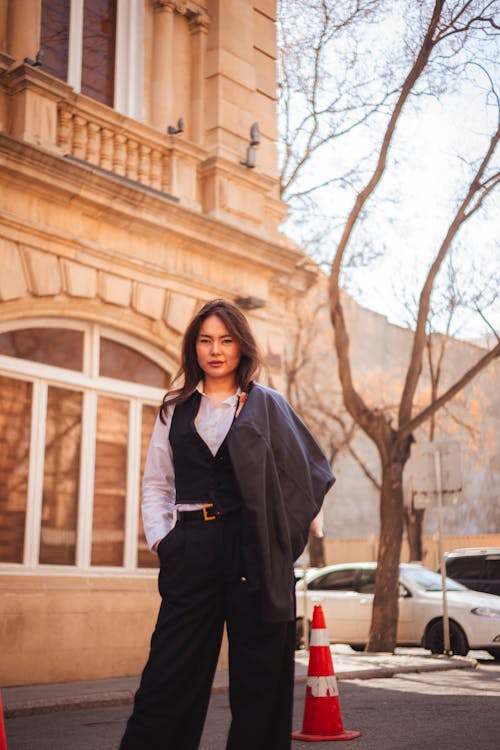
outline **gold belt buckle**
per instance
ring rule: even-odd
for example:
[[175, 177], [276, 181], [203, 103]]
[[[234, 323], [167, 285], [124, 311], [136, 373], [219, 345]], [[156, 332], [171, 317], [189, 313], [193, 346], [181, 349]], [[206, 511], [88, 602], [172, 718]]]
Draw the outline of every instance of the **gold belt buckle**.
[[204, 504], [202, 508], [204, 521], [211, 521], [216, 520], [217, 515], [209, 515], [208, 513], [208, 509], [214, 507], [214, 503], [210, 503], [208, 504]]

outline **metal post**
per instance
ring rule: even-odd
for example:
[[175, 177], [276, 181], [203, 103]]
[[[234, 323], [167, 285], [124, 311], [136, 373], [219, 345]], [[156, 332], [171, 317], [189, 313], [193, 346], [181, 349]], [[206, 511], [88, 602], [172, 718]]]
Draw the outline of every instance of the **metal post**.
[[307, 572], [308, 568], [306, 562], [304, 562], [303, 571], [303, 640], [304, 648], [307, 652], [309, 649], [309, 629], [308, 616], [307, 577]]
[[441, 456], [439, 450], [436, 450], [434, 454], [438, 513], [438, 531], [439, 553], [441, 571], [442, 583], [443, 617], [443, 633], [444, 653], [448, 655], [451, 653], [450, 642], [449, 624], [446, 587], [446, 570], [444, 552], [442, 498], [443, 500], [442, 483], [442, 475]]

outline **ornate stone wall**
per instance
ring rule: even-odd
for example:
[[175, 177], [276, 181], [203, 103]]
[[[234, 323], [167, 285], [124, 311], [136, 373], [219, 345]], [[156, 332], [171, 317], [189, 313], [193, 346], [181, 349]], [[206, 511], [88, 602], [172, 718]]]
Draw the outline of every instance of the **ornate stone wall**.
[[[4, 685], [138, 673], [143, 665], [156, 607], [155, 570], [139, 565], [149, 554], [141, 541], [136, 556], [140, 470], [145, 440], [144, 413], [150, 419], [159, 391], [99, 378], [98, 328], [120, 344], [135, 346], [170, 375], [177, 367], [181, 334], [196, 308], [209, 298], [222, 297], [241, 301], [268, 361], [267, 376], [277, 388], [283, 385], [283, 355], [289, 294], [302, 294], [314, 281], [315, 273], [300, 266], [303, 255], [278, 232], [286, 207], [280, 202], [276, 166], [275, 3], [268, 0], [148, 0], [117, 4], [115, 104], [113, 108], [80, 93], [74, 59], [65, 81], [50, 75], [38, 61], [44, 0], [0, 0], [0, 337], [23, 328], [75, 325], [85, 332], [84, 368], [73, 376], [0, 352], [0, 374], [12, 389], [22, 381], [33, 400], [24, 409], [36, 427], [28, 457], [19, 455], [28, 482], [12, 498], [1, 483], [0, 514], [19, 520], [13, 534], [17, 544], [24, 531], [24, 553], [14, 561], [1, 564], [0, 605], [2, 613], [0, 682]], [[45, 515], [50, 499], [43, 484], [48, 392], [53, 411], [57, 406], [56, 392], [71, 393], [71, 381], [83, 407], [78, 517], [71, 529], [64, 527], [71, 513], [61, 513], [58, 527]], [[123, 545], [123, 569], [91, 565], [94, 458], [100, 445], [113, 452], [112, 428], [99, 437], [100, 403], [127, 409], [123, 423], [129, 430], [127, 476], [126, 489], [100, 488], [124, 515], [123, 527], [99, 528], [100, 537]], [[38, 554], [42, 530], [51, 541], [71, 539], [76, 547], [74, 567], [41, 563]], [[72, 27], [68, 40], [73, 54], [79, 42]], [[64, 501], [61, 493], [50, 506], [59, 512]], [[4, 402], [1, 418], [12, 419]], [[100, 402], [99, 384], [108, 389]]]

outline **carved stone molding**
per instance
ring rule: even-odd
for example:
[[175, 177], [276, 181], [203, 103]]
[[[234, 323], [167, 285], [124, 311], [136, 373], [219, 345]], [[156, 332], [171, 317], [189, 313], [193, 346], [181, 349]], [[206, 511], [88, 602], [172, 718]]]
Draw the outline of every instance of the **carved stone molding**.
[[153, 7], [155, 11], [169, 10], [183, 16], [185, 16], [189, 23], [189, 27], [192, 32], [198, 30], [207, 31], [210, 23], [210, 18], [205, 9], [198, 3], [193, 0], [154, 0]]
[[189, 28], [191, 32], [195, 32], [200, 31], [207, 33], [211, 18], [204, 12], [202, 11], [198, 13], [189, 14], [191, 13], [186, 14], [189, 22]]
[[154, 0], [153, 5], [153, 10], [160, 12], [164, 10], [168, 10], [172, 11], [176, 10], [175, 6], [177, 5], [176, 0]]

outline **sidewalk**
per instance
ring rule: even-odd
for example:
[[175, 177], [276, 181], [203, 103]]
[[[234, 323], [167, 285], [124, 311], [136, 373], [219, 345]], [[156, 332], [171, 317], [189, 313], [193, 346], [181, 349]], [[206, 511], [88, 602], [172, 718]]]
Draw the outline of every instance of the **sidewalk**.
[[[50, 713], [56, 711], [130, 704], [139, 682], [139, 676], [97, 680], [14, 687], [1, 689], [5, 718]], [[397, 649], [395, 654], [387, 653], [355, 653], [347, 646], [331, 646], [335, 674], [339, 680], [354, 679], [369, 679], [379, 677], [389, 677], [403, 673], [475, 668], [477, 664], [476, 660], [465, 657], [432, 656], [427, 653], [418, 653], [414, 650]], [[305, 682], [307, 674], [308, 660], [308, 652], [296, 652], [295, 663], [295, 683]], [[216, 673], [213, 692], [223, 692], [228, 690], [228, 672], [224, 670]]]

